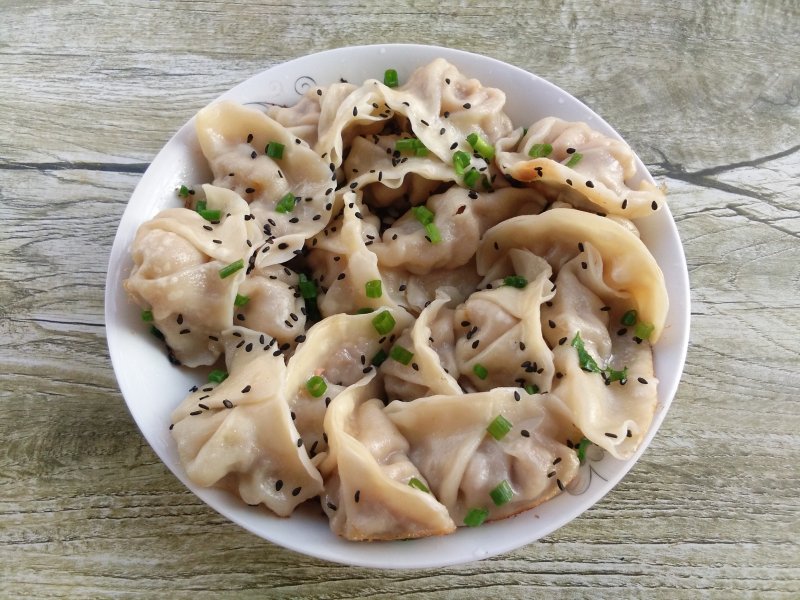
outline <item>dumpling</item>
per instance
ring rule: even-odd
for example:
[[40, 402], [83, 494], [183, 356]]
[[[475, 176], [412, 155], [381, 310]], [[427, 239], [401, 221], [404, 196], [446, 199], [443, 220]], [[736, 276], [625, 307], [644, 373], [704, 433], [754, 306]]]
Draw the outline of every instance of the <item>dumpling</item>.
[[431, 487], [408, 456], [409, 445], [383, 411], [383, 403], [374, 398], [380, 387], [375, 385], [374, 374], [370, 374], [361, 381], [349, 387], [334, 399], [325, 418], [325, 428], [331, 448], [320, 468], [325, 477], [325, 491], [322, 497], [322, 505], [334, 532], [350, 540], [378, 540], [403, 539], [450, 533], [456, 528], [445, 507], [427, 490]]
[[[579, 464], [575, 451], [566, 446], [566, 440], [575, 439], [575, 429], [559, 412], [546, 406], [547, 395], [529, 395], [518, 388], [498, 388], [493, 391], [454, 396], [432, 396], [409, 402], [393, 402], [386, 407], [386, 414], [410, 445], [409, 457], [430, 484], [430, 489], [445, 506], [457, 525], [463, 525], [471, 511], [483, 512], [488, 520], [504, 518], [533, 507], [560, 493], [575, 475]], [[504, 433], [498, 440], [486, 430], [500, 416], [509, 429], [500, 428]]]
[[308, 457], [282, 393], [282, 382], [286, 375], [283, 359], [269, 351], [271, 347], [263, 334], [240, 328], [233, 328], [225, 332], [229, 376], [219, 384], [208, 383], [190, 394], [172, 414], [172, 434], [176, 442], [180, 460], [189, 478], [198, 485], [223, 487], [237, 493], [248, 505], [262, 504], [280, 516], [288, 516], [298, 504], [322, 492], [322, 478]]
[[580, 253], [587, 242], [595, 248], [603, 259], [602, 279], [609, 288], [628, 300], [630, 308], [636, 310], [640, 320], [653, 326], [650, 342], [657, 341], [663, 329], [668, 307], [668, 299], [663, 275], [657, 263], [641, 240], [620, 225], [606, 218], [576, 210], [560, 208], [550, 210], [538, 215], [512, 218], [494, 227], [485, 234], [478, 252], [478, 272], [485, 273], [512, 248], [525, 248], [546, 259], [556, 273], [568, 261]]
[[554, 371], [552, 354], [543, 337], [539, 315], [541, 305], [552, 298], [551, 269], [547, 262], [528, 251], [512, 249], [508, 252], [510, 267], [508, 272], [492, 272], [498, 277], [509, 276], [516, 284], [507, 286], [502, 278], [496, 279], [490, 289], [475, 292], [456, 310], [455, 317], [459, 333], [456, 344], [456, 356], [461, 377], [469, 381], [470, 389], [485, 391], [498, 387], [515, 385], [541, 391], [549, 391]]
[[[210, 105], [199, 112], [196, 118], [196, 129], [201, 148], [213, 172], [215, 185], [235, 190], [248, 202], [250, 209], [267, 236], [267, 243], [258, 255], [258, 264], [276, 264], [292, 258], [293, 252], [300, 249], [306, 239], [322, 229], [330, 218], [333, 208], [336, 177], [328, 163], [299, 138], [290, 134], [284, 127], [255, 108], [241, 106], [231, 102], [225, 101]], [[279, 152], [266, 151], [269, 144], [274, 148], [281, 147]]]
[[659, 208], [664, 202], [664, 194], [656, 187], [645, 181], [636, 182], [636, 157], [625, 142], [601, 134], [582, 122], [569, 122], [553, 117], [548, 117], [533, 124], [521, 139], [519, 130], [497, 143], [496, 162], [502, 172], [521, 182], [540, 183], [551, 189], [568, 193], [567, 197], [587, 200], [607, 213], [634, 218], [646, 216]]
[[401, 399], [406, 401], [425, 396], [437, 394], [453, 395], [462, 393], [457, 380], [458, 368], [455, 356], [454, 310], [447, 307], [449, 297], [441, 296], [424, 309], [411, 328], [405, 330], [392, 347], [412, 354], [399, 360], [390, 355], [380, 366], [380, 373], [383, 375], [386, 395], [389, 400]]
[[232, 325], [234, 302], [238, 287], [245, 275], [244, 267], [235, 271], [230, 275], [223, 277], [220, 270], [241, 260], [245, 264], [253, 246], [260, 240], [261, 234], [252, 221], [244, 219], [249, 213], [247, 205], [235, 192], [211, 186], [204, 186], [208, 210], [220, 210], [220, 221], [209, 222], [196, 211], [183, 208], [166, 209], [138, 229], [132, 248], [134, 268], [124, 285], [139, 306], [152, 312], [155, 327], [165, 336], [166, 344], [177, 360], [190, 367], [213, 364], [223, 350], [219, 340], [220, 332]]
[[[400, 308], [382, 308], [372, 313], [351, 315], [339, 314], [328, 317], [313, 325], [308, 331], [305, 341], [299, 345], [288, 363], [285, 393], [304, 444], [314, 459], [319, 461], [326, 451], [328, 443], [324, 435], [323, 426], [326, 408], [339, 393], [375, 369], [373, 365], [380, 352], [387, 352], [390, 346], [411, 322], [411, 316]], [[309, 387], [312, 378], [316, 378], [316, 385]]]

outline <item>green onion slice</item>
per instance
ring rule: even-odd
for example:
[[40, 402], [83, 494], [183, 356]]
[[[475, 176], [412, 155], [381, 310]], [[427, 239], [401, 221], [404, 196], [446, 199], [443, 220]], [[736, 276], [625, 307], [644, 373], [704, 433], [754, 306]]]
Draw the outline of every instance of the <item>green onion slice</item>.
[[575, 152], [571, 156], [565, 166], [569, 168], [573, 168], [580, 162], [583, 157], [583, 155], [579, 153]]
[[504, 480], [490, 491], [489, 495], [496, 506], [501, 506], [509, 502], [513, 496], [513, 492], [507, 480]]
[[224, 279], [240, 270], [244, 267], [244, 263], [243, 259], [240, 259], [224, 267], [219, 270], [219, 275], [221, 279]]
[[522, 276], [518, 276], [514, 275], [505, 277], [503, 281], [504, 285], [520, 289], [527, 287], [528, 282], [526, 278]]
[[377, 332], [382, 335], [388, 334], [394, 329], [396, 322], [393, 316], [388, 310], [384, 310], [372, 319], [372, 323]]
[[387, 69], [384, 74], [384, 83], [387, 87], [394, 88], [398, 86], [398, 72], [394, 69]]
[[208, 381], [210, 382], [221, 383], [228, 377], [228, 373], [223, 370], [212, 370], [208, 375]]
[[179, 196], [183, 198], [187, 198], [189, 195], [189, 188], [185, 185], [181, 185], [178, 192]]
[[552, 145], [548, 143], [543, 143], [539, 144], [533, 144], [530, 149], [528, 153], [529, 157], [536, 158], [540, 158], [549, 156], [552, 153], [553, 149]]
[[316, 283], [314, 280], [309, 280], [305, 274], [301, 273], [299, 275], [299, 282], [298, 287], [302, 298], [307, 299], [311, 299], [316, 298], [318, 293]]
[[473, 368], [473, 372], [480, 380], [485, 380], [488, 375], [488, 371], [486, 367], [479, 363], [476, 363]]
[[505, 418], [502, 414], [496, 416], [487, 428], [488, 433], [495, 439], [499, 441], [504, 438], [513, 427], [512, 423]]
[[426, 147], [422, 146], [423, 147], [418, 147], [414, 149], [414, 154], [421, 157], [429, 155], [429, 151]]
[[457, 175], [463, 175], [467, 166], [469, 166], [470, 162], [470, 156], [466, 152], [460, 151], [456, 151], [453, 156], [453, 161], [454, 169]]
[[150, 329], [150, 333], [155, 337], [160, 340], [164, 340], [165, 338], [164, 334], [157, 328], [153, 325], [151, 325]]
[[195, 211], [199, 213], [204, 211], [207, 210], [207, 202], [204, 200], [198, 200], [195, 205]]
[[492, 160], [495, 155], [495, 149], [487, 141], [476, 133], [472, 133], [467, 136], [467, 141], [480, 156], [487, 160]]
[[356, 315], [366, 314], [374, 312], [375, 309], [374, 309], [370, 307], [364, 307], [357, 309], [355, 312]]
[[381, 280], [371, 280], [365, 283], [365, 293], [368, 298], [380, 298], [382, 295], [382, 284]]
[[142, 310], [141, 313], [141, 317], [142, 321], [147, 322], [151, 322], [155, 319], [151, 310]]
[[234, 305], [238, 307], [240, 307], [244, 306], [248, 303], [250, 299], [249, 297], [245, 295], [241, 295], [237, 293], [235, 298], [234, 301]]
[[538, 386], [534, 384], [528, 384], [524, 386], [525, 391], [530, 395], [539, 394], [540, 390]]
[[464, 519], [464, 525], [471, 527], [475, 527], [479, 526], [484, 523], [489, 514], [488, 510], [484, 508], [471, 508], [468, 512]]
[[278, 143], [280, 142], [270, 141], [265, 148], [265, 152], [268, 157], [275, 159], [282, 159], [285, 147], [284, 144]]
[[433, 222], [436, 214], [431, 211], [424, 205], [412, 207], [411, 211], [414, 216], [421, 224], [425, 225], [429, 224]]
[[628, 326], [632, 326], [636, 324], [637, 318], [637, 311], [632, 309], [624, 313], [620, 321], [622, 325]]
[[390, 351], [390, 357], [394, 360], [404, 365], [408, 365], [413, 357], [413, 353], [401, 346], [395, 344]]
[[314, 375], [306, 381], [306, 388], [311, 395], [313, 397], [317, 398], [321, 396], [326, 392], [327, 388], [327, 384], [324, 379], [324, 378], [318, 375]]
[[480, 176], [480, 174], [474, 167], [464, 174], [464, 182], [467, 186], [472, 188], [477, 182]]
[[652, 334], [654, 330], [654, 325], [649, 323], [640, 322], [636, 324], [635, 332], [635, 336], [643, 340], [647, 340]]
[[385, 350], [381, 348], [371, 359], [371, 364], [376, 367], [379, 367], [389, 357]]
[[199, 215], [208, 221], [219, 221], [221, 218], [221, 210], [210, 210], [204, 209], [197, 211]]
[[441, 233], [435, 223], [431, 222], [426, 224], [425, 227], [426, 233], [428, 238], [432, 244], [439, 244], [442, 240]]
[[395, 141], [394, 149], [401, 152], [406, 151], [412, 151], [419, 147], [420, 141], [415, 138], [403, 138]]
[[413, 477], [408, 481], [408, 485], [411, 487], [419, 490], [426, 493], [430, 493], [430, 491], [426, 485], [422, 481], [415, 477]]
[[585, 460], [587, 447], [591, 444], [589, 439], [584, 436], [576, 447], [577, 457], [582, 464]]
[[628, 368], [624, 367], [621, 371], [616, 370], [607, 367], [604, 372], [606, 377], [607, 381], [611, 382], [618, 381], [626, 381], [628, 376]]
[[577, 331], [575, 336], [571, 342], [571, 345], [577, 350], [581, 369], [588, 372], [594, 372], [599, 373], [602, 371], [592, 356], [586, 350], [582, 339]]
[[286, 213], [291, 212], [295, 208], [296, 200], [295, 196], [291, 192], [287, 192], [278, 202], [275, 207], [276, 212], [282, 213]]

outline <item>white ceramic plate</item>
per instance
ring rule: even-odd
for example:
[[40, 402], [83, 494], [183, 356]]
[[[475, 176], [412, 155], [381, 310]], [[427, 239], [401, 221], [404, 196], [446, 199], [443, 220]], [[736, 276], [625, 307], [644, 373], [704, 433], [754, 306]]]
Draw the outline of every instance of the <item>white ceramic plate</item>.
[[[628, 461], [617, 460], [593, 448], [570, 491], [516, 517], [474, 528], [461, 528], [452, 535], [411, 541], [360, 543], [348, 542], [333, 535], [319, 508], [304, 507], [288, 519], [277, 518], [262, 508], [245, 506], [238, 498], [218, 490], [200, 488], [188, 481], [182, 469], [168, 428], [171, 410], [182, 400], [191, 386], [203, 379], [203, 373], [169, 365], [161, 344], [149, 335], [141, 322], [138, 308], [127, 298], [122, 285], [132, 266], [129, 249], [138, 226], [165, 207], [180, 205], [174, 190], [183, 183], [212, 180], [196, 140], [193, 118], [170, 140], [153, 161], [137, 187], [122, 218], [111, 253], [106, 290], [106, 325], [110, 353], [119, 385], [135, 421], [156, 453], [182, 482], [214, 509], [262, 538], [304, 554], [346, 564], [388, 568], [419, 568], [444, 566], [476, 560], [521, 547], [561, 527], [592, 506], [619, 482], [648, 446], [659, 427], [677, 389], [686, 354], [689, 325], [689, 300], [688, 277], [683, 251], [672, 216], [666, 207], [640, 223], [641, 234], [665, 274], [670, 302], [666, 328], [655, 350], [655, 372], [660, 381], [659, 400], [651, 429], [637, 453]], [[605, 121], [569, 94], [537, 76], [491, 58], [445, 48], [411, 45], [346, 47], [300, 58], [264, 71], [220, 96], [244, 103], [292, 105], [309, 86], [323, 85], [344, 79], [358, 84], [368, 78], [381, 78], [385, 68], [396, 68], [403, 82], [415, 68], [443, 56], [468, 75], [507, 92], [506, 111], [516, 125], [528, 125], [545, 115], [584, 121], [605, 134], [620, 137]], [[639, 178], [653, 180], [637, 159]]]

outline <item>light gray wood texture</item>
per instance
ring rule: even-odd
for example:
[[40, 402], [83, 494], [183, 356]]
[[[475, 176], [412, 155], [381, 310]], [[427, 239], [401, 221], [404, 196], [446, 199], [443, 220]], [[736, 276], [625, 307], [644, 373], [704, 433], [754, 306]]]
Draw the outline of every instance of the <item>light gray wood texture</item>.
[[[255, 598], [644, 597], [667, 598], [800, 597], [799, 359], [800, 300], [800, 5], [796, 0], [592, 1], [507, 2], [337, 1], [317, 6], [307, 2], [135, 1], [84, 2], [0, 0], [0, 478], [0, 597], [74, 598], [121, 597], [211, 598], [226, 594]], [[117, 389], [104, 338], [103, 299], [105, 269], [117, 222], [142, 171], [175, 130], [216, 95], [269, 66], [314, 51], [352, 44], [388, 41], [431, 43], [482, 52], [546, 77], [588, 103], [622, 133], [669, 192], [669, 201], [685, 245], [692, 286], [692, 334], [686, 370], [673, 407], [650, 449], [623, 482], [592, 510], [545, 539], [509, 554], [464, 566], [428, 571], [378, 571], [324, 563], [266, 543], [223, 519], [190, 494], [159, 462], [136, 428]]]

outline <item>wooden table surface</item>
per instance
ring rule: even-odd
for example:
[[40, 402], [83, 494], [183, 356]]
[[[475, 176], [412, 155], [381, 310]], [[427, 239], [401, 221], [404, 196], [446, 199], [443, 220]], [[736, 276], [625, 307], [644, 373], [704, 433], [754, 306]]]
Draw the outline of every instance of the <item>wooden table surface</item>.
[[[423, 598], [642, 597], [673, 598], [800, 597], [799, 367], [800, 279], [800, 6], [796, 0], [589, 2], [374, 2], [338, 0], [319, 6], [302, 2], [0, 0], [0, 414], [0, 597], [251, 597], [354, 598], [410, 596]], [[584, 515], [536, 544], [482, 562], [431, 571], [381, 571], [324, 563], [269, 544], [235, 526], [201, 503], [161, 464], [135, 426], [116, 385], [104, 337], [103, 296], [106, 265], [117, 223], [143, 170], [175, 130], [215, 96], [265, 68], [310, 52], [347, 45], [390, 41], [436, 44], [481, 52], [546, 77], [584, 101], [615, 126], [669, 191], [669, 199], [686, 251], [692, 287], [692, 333], [685, 373], [672, 409], [649, 450], [617, 488]]]

